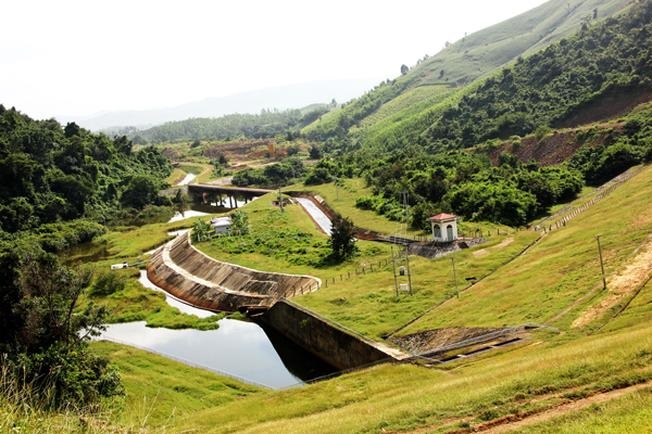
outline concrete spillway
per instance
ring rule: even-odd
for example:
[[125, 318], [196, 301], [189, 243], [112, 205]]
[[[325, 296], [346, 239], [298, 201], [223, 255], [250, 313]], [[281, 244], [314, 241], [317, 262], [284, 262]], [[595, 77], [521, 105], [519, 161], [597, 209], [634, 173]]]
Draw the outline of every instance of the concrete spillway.
[[316, 277], [259, 271], [213, 259], [194, 248], [191, 244], [187, 234], [183, 234], [170, 241], [153, 253], [147, 267], [147, 274], [150, 280], [173, 295], [195, 306], [215, 311], [235, 311], [245, 307], [255, 307], [269, 308], [278, 300], [313, 291], [319, 288], [321, 282]]

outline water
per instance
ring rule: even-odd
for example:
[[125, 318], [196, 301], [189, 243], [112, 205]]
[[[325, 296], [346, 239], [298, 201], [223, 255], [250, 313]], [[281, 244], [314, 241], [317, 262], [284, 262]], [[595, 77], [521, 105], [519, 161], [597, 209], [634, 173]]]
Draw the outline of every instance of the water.
[[209, 215], [209, 213], [193, 210], [187, 210], [182, 214], [179, 212], [175, 212], [174, 216], [167, 222], [169, 223], [181, 221], [189, 218]]
[[296, 198], [296, 199], [302, 207], [306, 210], [321, 229], [324, 232], [328, 235], [330, 235], [332, 230], [332, 223], [326, 214], [313, 203], [310, 199], [304, 198]]
[[[183, 215], [177, 211], [168, 222], [169, 223], [181, 221], [193, 217], [202, 216], [229, 211], [234, 208], [227, 206], [231, 203], [226, 199], [223, 206], [216, 202], [210, 203], [193, 203], [190, 209], [184, 212]], [[238, 204], [236, 208], [240, 208], [258, 198], [253, 198], [246, 202], [243, 200], [234, 200], [235, 204]]]
[[218, 322], [220, 326], [217, 330], [202, 331], [190, 329], [178, 330], [145, 327], [145, 321], [109, 325], [99, 338], [133, 346], [155, 352], [188, 364], [201, 367], [251, 383], [278, 389], [302, 384], [304, 381], [335, 372], [334, 370], [282, 337], [265, 331], [262, 327], [252, 322], [227, 319], [223, 319]]
[[194, 315], [200, 318], [206, 318], [215, 314], [214, 312], [192, 306], [184, 302], [170, 294], [150, 281], [145, 270], [141, 270], [138, 281], [146, 288], [151, 289], [155, 291], [164, 293], [166, 298], [166, 302], [171, 306], [176, 308], [183, 313], [187, 314]]

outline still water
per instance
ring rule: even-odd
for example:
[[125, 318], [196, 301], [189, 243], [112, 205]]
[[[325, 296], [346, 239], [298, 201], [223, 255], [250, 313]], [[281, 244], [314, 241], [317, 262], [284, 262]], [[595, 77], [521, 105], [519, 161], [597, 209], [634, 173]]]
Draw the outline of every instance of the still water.
[[148, 279], [146, 270], [140, 270], [140, 275], [138, 281], [146, 288], [165, 294], [167, 304], [178, 309], [180, 311], [187, 314], [194, 315], [200, 318], [206, 318], [215, 314], [211, 311], [198, 308], [190, 305], [175, 297], [153, 283]]
[[[154, 352], [191, 365], [200, 367], [237, 378], [243, 381], [273, 388], [283, 388], [298, 385], [315, 378], [334, 373], [335, 369], [308, 353], [284, 337], [253, 322], [228, 319], [223, 319], [217, 322], [220, 327], [216, 330], [203, 331], [191, 329], [175, 330], [160, 328], [147, 328], [145, 321], [109, 325], [99, 338], [137, 347]], [[211, 316], [212, 312], [188, 305], [169, 294], [149, 281], [145, 272], [141, 271], [140, 281], [145, 287], [166, 293], [166, 302], [185, 313], [202, 317]]]

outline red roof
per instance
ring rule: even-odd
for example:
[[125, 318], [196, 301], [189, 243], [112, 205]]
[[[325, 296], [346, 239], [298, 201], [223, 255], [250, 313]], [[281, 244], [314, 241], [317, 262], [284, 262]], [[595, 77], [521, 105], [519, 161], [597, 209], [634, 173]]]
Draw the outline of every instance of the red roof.
[[453, 214], [441, 213], [431, 217], [430, 220], [441, 221], [452, 220], [457, 218], [457, 216]]

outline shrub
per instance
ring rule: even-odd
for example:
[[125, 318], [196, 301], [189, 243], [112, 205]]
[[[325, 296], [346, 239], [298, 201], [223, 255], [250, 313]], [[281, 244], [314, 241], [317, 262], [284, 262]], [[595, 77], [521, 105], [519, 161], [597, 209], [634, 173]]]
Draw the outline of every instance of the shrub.
[[118, 271], [106, 271], [98, 276], [95, 280], [89, 291], [92, 296], [106, 296], [118, 292], [123, 291], [126, 285], [126, 278]]

